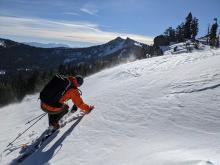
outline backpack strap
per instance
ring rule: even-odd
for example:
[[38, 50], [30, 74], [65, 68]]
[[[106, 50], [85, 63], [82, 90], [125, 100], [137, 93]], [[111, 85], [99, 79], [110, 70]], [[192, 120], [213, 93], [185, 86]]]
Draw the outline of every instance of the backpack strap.
[[77, 89], [81, 97], [82, 95], [82, 91], [75, 86], [74, 85], [70, 80], [68, 77], [67, 78], [69, 82], [69, 84], [66, 91], [72, 88]]
[[62, 96], [71, 88], [75, 88], [69, 79], [67, 77], [68, 83], [68, 84], [62, 94]]
[[80, 96], [82, 96], [82, 91], [81, 90], [77, 88], [77, 89], [79, 92]]

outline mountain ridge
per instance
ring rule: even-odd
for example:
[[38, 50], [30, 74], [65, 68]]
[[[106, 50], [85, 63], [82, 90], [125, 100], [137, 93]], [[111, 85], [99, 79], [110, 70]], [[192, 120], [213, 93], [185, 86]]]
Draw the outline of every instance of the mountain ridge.
[[60, 48], [61, 47], [66, 48], [70, 48], [70, 46], [65, 44], [53, 43], [46, 43], [32, 42], [22, 42], [25, 44], [31, 46], [42, 48]]
[[129, 59], [130, 55], [134, 56], [134, 59], [146, 58], [146, 54], [148, 54], [152, 51], [152, 47], [148, 45], [138, 42], [129, 38], [125, 39], [118, 37], [113, 40], [101, 45], [97, 45], [84, 48], [68, 48], [64, 47], [52, 48], [41, 48], [35, 47], [21, 43], [6, 39], [0, 39], [1, 44], [0, 45], [0, 57], [2, 60], [0, 61], [1, 69], [7, 72], [17, 72], [18, 69], [23, 70], [27, 69], [32, 70], [45, 70], [57, 68], [61, 65], [66, 65], [68, 64], [73, 65], [77, 65], [80, 63], [84, 63], [91, 64], [97, 61], [101, 60], [106, 62], [111, 61], [119, 61]]

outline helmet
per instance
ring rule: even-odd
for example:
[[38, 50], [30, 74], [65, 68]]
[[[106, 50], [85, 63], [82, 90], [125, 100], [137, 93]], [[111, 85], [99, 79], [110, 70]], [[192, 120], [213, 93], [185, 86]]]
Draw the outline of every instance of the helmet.
[[78, 84], [81, 86], [82, 85], [84, 81], [82, 76], [80, 75], [75, 76], [76, 79]]

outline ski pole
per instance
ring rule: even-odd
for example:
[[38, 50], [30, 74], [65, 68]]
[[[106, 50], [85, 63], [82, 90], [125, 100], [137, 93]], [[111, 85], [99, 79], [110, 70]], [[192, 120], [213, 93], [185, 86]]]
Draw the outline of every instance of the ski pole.
[[34, 125], [43, 118], [46, 114], [47, 113], [44, 114], [35, 122], [25, 130], [21, 133], [19, 133], [17, 137], [11, 142], [9, 143], [7, 147], [11, 145], [12, 145], [13, 141], [14, 142], [20, 137]]
[[46, 112], [32, 119], [25, 123], [25, 125], [26, 125], [37, 119], [42, 116], [46, 114]]

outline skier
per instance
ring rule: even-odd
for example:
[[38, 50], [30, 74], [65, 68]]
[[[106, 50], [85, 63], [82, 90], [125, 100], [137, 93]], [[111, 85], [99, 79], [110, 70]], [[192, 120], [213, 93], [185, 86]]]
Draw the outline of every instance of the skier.
[[69, 76], [68, 79], [71, 83], [72, 88], [70, 88], [63, 94], [59, 100], [59, 102], [60, 106], [52, 106], [46, 103], [41, 101], [41, 109], [46, 112], [48, 113], [49, 122], [49, 126], [50, 126], [55, 129], [59, 129], [60, 128], [59, 121], [67, 112], [68, 114], [69, 107], [65, 102], [71, 99], [74, 105], [71, 110], [71, 112], [75, 112], [77, 109], [77, 107], [81, 109], [85, 114], [87, 114], [92, 110], [94, 109], [94, 106], [85, 104], [80, 95], [80, 93], [78, 87], [80, 87], [83, 83], [84, 81], [82, 76], [79, 75], [74, 77], [73, 76]]

